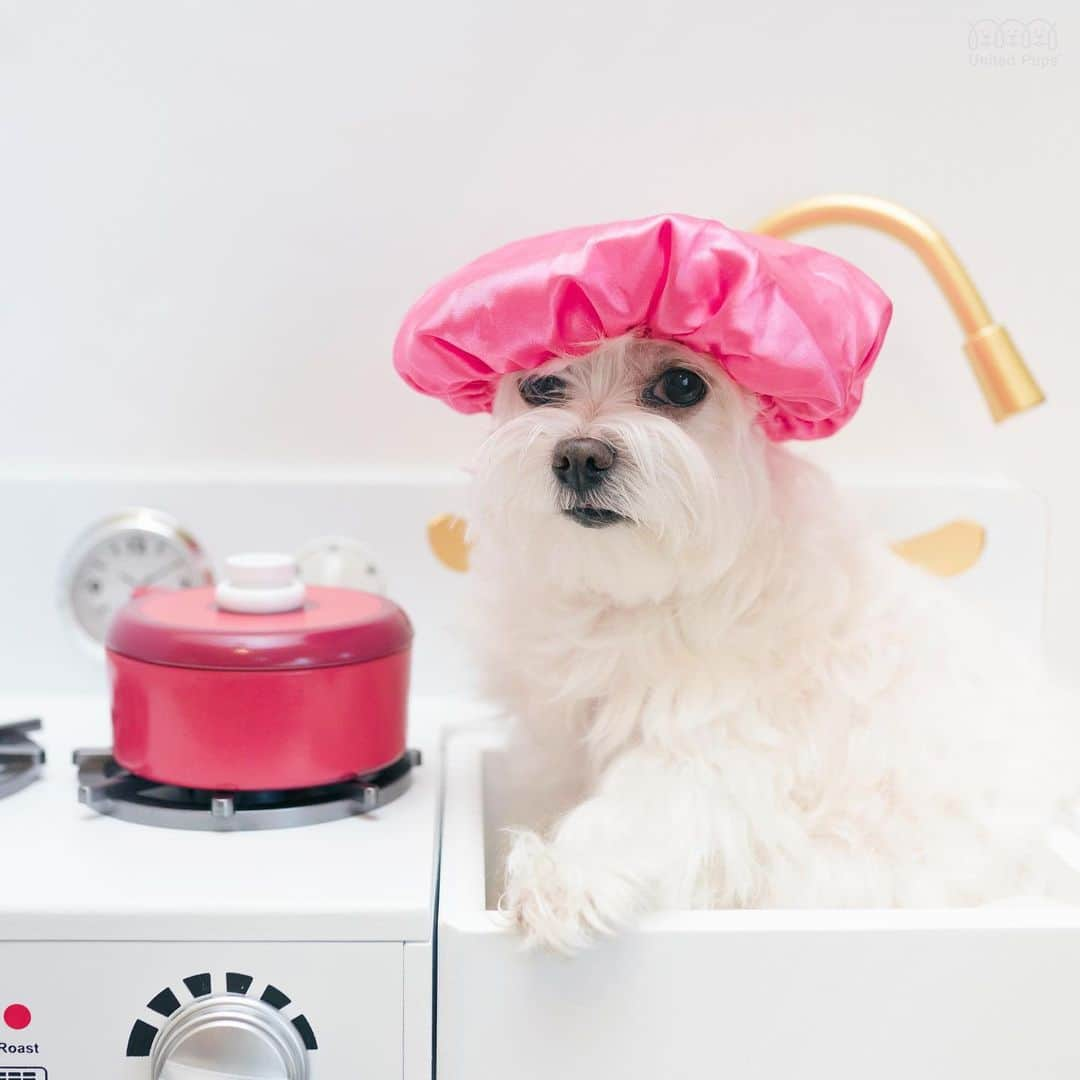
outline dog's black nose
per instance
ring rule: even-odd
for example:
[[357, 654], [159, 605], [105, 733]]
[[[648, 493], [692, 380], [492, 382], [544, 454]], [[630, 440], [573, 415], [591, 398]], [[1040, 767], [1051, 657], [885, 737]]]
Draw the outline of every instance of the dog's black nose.
[[583, 494], [599, 486], [616, 459], [616, 450], [606, 442], [592, 438], [578, 437], [561, 440], [554, 448], [552, 468], [558, 481], [579, 494]]

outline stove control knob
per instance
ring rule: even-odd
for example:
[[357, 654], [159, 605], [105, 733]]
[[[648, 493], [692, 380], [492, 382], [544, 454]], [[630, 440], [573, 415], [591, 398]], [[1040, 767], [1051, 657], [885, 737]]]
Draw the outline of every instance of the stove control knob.
[[201, 998], [175, 1013], [155, 1038], [151, 1053], [151, 1080], [308, 1080], [308, 1063], [305, 1045], [293, 1024], [274, 1008], [259, 1000], [232, 994], [222, 994]]

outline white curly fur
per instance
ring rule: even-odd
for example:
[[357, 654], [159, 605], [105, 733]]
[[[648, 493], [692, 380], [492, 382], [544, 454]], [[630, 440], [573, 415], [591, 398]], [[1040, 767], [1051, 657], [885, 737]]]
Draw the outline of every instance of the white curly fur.
[[[934, 581], [903, 563], [858, 524], [822, 472], [764, 437], [754, 421], [755, 403], [708, 362], [676, 344], [627, 338], [605, 343], [586, 359], [546, 364], [567, 381], [567, 401], [537, 408], [523, 402], [516, 377], [503, 378], [496, 398], [493, 430], [478, 458], [473, 523], [479, 640], [490, 691], [519, 722], [513, 764], [517, 804], [502, 906], [530, 940], [566, 952], [653, 909], [768, 906], [963, 906], [1048, 888], [1044, 830], [1080, 780], [1080, 738], [1070, 703], [1049, 685], [1036, 661], [964, 610]], [[577, 434], [601, 438], [618, 450], [609, 480], [588, 500], [629, 520], [603, 528], [585, 528], [563, 513], [577, 498], [556, 483], [551, 466], [554, 443]], [[707, 398], [691, 410], [659, 409], [642, 404], [641, 391], [673, 363], [698, 370], [711, 386]]]

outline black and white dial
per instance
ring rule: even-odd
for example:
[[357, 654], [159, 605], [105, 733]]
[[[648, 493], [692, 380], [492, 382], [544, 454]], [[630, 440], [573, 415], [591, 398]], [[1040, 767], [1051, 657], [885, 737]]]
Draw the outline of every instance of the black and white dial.
[[283, 991], [268, 982], [261, 991], [250, 974], [226, 972], [223, 985], [219, 974], [204, 972], [185, 977], [180, 984], [166, 986], [147, 1002], [143, 1016], [135, 1020], [129, 1032], [126, 1057], [149, 1059], [151, 1080], [310, 1080], [309, 1054], [319, 1048], [312, 1025]]
[[156, 510], [138, 509], [119, 513], [96, 524], [79, 540], [69, 557], [62, 587], [62, 603], [77, 628], [85, 638], [97, 646], [104, 642], [113, 615], [128, 600], [135, 589], [141, 587], [186, 588], [211, 584], [212, 578], [201, 548], [171, 517]]

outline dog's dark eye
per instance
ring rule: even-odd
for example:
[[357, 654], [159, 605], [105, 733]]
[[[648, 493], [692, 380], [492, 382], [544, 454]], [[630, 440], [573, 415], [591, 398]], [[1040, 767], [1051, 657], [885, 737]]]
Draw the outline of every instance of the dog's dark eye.
[[683, 408], [696, 404], [706, 396], [707, 385], [704, 379], [694, 371], [686, 368], [675, 367], [665, 371], [659, 379], [645, 391], [644, 400], [647, 405], [666, 405]]
[[540, 406], [558, 403], [566, 399], [567, 388], [564, 380], [558, 376], [548, 375], [523, 379], [519, 385], [519, 391], [524, 401], [531, 406]]

